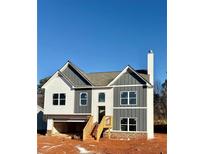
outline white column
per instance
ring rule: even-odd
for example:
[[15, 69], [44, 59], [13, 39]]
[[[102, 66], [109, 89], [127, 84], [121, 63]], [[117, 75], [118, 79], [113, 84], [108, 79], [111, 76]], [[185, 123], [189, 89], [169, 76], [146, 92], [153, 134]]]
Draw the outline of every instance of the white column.
[[149, 82], [151, 83], [152, 87], [149, 86], [147, 89], [147, 138], [150, 139], [154, 138], [154, 53], [150, 50], [147, 56], [147, 68], [149, 76]]
[[92, 102], [91, 106], [92, 104], [91, 109], [91, 114], [93, 117], [93, 121], [94, 123], [97, 122], [98, 118], [98, 108], [97, 103], [98, 97], [97, 99], [98, 93], [96, 89], [92, 89]]
[[153, 88], [149, 88], [148, 86], [147, 91], [147, 138], [150, 139], [154, 138], [154, 111], [153, 107], [154, 109], [153, 102]]
[[47, 119], [47, 132], [48, 132], [52, 133], [53, 127], [54, 123], [53, 125], [53, 119]]
[[154, 82], [154, 54], [152, 50], [150, 50], [147, 56], [147, 70], [150, 77], [149, 76], [149, 81], [153, 86]]

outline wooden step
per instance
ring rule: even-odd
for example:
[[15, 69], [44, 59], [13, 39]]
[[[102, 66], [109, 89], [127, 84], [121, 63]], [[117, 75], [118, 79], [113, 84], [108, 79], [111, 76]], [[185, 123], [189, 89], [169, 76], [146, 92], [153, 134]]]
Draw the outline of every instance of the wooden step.
[[93, 137], [96, 137], [97, 133], [97, 131], [99, 124], [96, 124], [91, 134], [92, 134]]

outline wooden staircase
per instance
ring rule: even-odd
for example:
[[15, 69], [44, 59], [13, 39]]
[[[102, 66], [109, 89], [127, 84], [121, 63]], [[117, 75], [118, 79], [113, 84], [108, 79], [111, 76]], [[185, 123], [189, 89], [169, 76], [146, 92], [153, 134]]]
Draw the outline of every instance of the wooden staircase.
[[97, 133], [97, 130], [99, 126], [99, 124], [95, 124], [94, 128], [91, 134], [92, 134], [93, 137], [96, 137]]
[[101, 135], [104, 129], [107, 128], [108, 130], [108, 136], [110, 139], [110, 130], [112, 127], [112, 116], [104, 116], [99, 124], [95, 123], [93, 125], [93, 116], [91, 116], [88, 121], [83, 131], [83, 141], [86, 140], [92, 140], [94, 137], [98, 142], [99, 140]]

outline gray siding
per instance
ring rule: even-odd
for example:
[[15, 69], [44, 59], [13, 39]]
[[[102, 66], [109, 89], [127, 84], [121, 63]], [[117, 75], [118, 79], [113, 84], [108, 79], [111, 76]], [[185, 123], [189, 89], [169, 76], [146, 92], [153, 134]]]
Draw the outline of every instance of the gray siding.
[[113, 130], [120, 130], [120, 117], [136, 117], [137, 119], [137, 131], [146, 131], [147, 129], [147, 112], [146, 114], [147, 110], [145, 109], [114, 109], [113, 116]]
[[[147, 91], [145, 86], [140, 86], [134, 87], [134, 86], [132, 87], [114, 87], [114, 107], [120, 107], [120, 91], [137, 91], [137, 105], [133, 105], [132, 106], [141, 107], [146, 107], [147, 105], [147, 99], [146, 94], [147, 96]], [[131, 106], [131, 105], [122, 105], [125, 106]]]
[[147, 83], [138, 76], [134, 73], [132, 72], [127, 72], [123, 74], [113, 85], [124, 85], [139, 84], [144, 84]]
[[75, 86], [79, 87], [80, 86], [85, 86], [90, 85], [78, 72], [69, 65], [63, 72], [63, 74], [65, 74], [71, 81], [74, 85]]
[[[91, 89], [85, 89], [81, 90], [75, 90], [75, 98], [74, 103], [75, 101], [74, 108], [74, 113], [91, 113], [91, 105], [92, 97], [92, 93]], [[88, 94], [88, 102], [87, 106], [80, 106], [80, 93], [83, 92], [87, 92]]]

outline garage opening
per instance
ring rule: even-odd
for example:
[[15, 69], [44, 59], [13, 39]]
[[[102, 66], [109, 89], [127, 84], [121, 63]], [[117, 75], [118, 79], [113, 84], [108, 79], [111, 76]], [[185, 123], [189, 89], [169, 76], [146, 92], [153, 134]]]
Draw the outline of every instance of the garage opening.
[[86, 124], [86, 122], [55, 122], [54, 120], [54, 129], [55, 133], [60, 134], [65, 134], [72, 137], [72, 138], [77, 139], [82, 139], [83, 134], [83, 130]]

